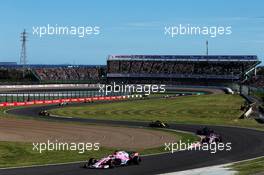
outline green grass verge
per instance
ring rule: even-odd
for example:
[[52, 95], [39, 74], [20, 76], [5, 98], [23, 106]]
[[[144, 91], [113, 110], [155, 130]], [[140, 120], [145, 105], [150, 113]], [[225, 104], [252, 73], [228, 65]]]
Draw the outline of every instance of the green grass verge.
[[[170, 133], [175, 135], [175, 142], [180, 141], [180, 139], [182, 143], [191, 143], [201, 140], [199, 139], [201, 138], [196, 135], [191, 133], [176, 131], [172, 130], [162, 129], [157, 128], [152, 130], [159, 130], [161, 131]], [[137, 151], [144, 155], [149, 154], [161, 153], [165, 152], [165, 147], [164, 145], [156, 148], [143, 149], [135, 150]]]
[[251, 175], [255, 174], [262, 173], [264, 172], [264, 157], [260, 158], [253, 160], [237, 163], [234, 164], [228, 167], [238, 172], [237, 174], [240, 175]]
[[[46, 151], [40, 154], [40, 153], [32, 150], [33, 147], [32, 143], [14, 142], [0, 141], [0, 168], [9, 167], [15, 167], [37, 165], [49, 164], [70, 162], [79, 161], [86, 161], [89, 157], [93, 157], [98, 158], [107, 155], [115, 150], [119, 150], [119, 149], [123, 150], [125, 148], [109, 148], [101, 147], [100, 151], [86, 151], [85, 153], [81, 154], [76, 151]], [[171, 131], [170, 130], [156, 129], [152, 130], [158, 130], [162, 132], [168, 132], [175, 136], [175, 143], [179, 140], [183, 142], [191, 142], [196, 141], [199, 139], [196, 135], [188, 133]], [[44, 118], [38, 119], [30, 117], [24, 116], [17, 116], [5, 113], [3, 112], [8, 109], [12, 109], [12, 107], [7, 108], [0, 108], [0, 117], [6, 117], [13, 118], [19, 120], [31, 119], [40, 120], [46, 120], [49, 122], [57, 122], [55, 121], [51, 121]], [[164, 149], [165, 147], [161, 145], [160, 147], [146, 149], [142, 149], [130, 150], [133, 151], [139, 151], [142, 155], [149, 154], [161, 153], [165, 151]], [[73, 122], [76, 124], [87, 125], [86, 123]], [[74, 123], [72, 122], [64, 122], [67, 123]], [[18, 108], [24, 108], [22, 107], [15, 107]]]
[[165, 97], [166, 95], [171, 96], [175, 96], [177, 94], [181, 94], [196, 95], [200, 95], [209, 94], [206, 92], [202, 92], [204, 91], [199, 92], [193, 91], [167, 91], [169, 92], [161, 93], [152, 93], [149, 95], [147, 96], [150, 97]]
[[80, 154], [76, 151], [45, 151], [41, 153], [32, 150], [32, 147], [33, 149], [32, 143], [10, 142], [6, 142], [2, 141], [0, 143], [0, 168], [7, 167], [25, 166], [34, 165], [49, 164], [56, 163], [60, 163], [76, 161], [85, 160], [89, 157], [99, 157], [109, 153], [113, 151], [113, 149], [105, 148], [101, 148], [100, 151], [86, 151], [85, 153], [81, 154]]
[[[99, 158], [103, 156], [107, 155], [111, 153], [115, 150], [122, 150], [125, 148], [110, 148], [100, 147], [100, 151], [86, 151], [81, 154], [76, 151], [44, 151], [41, 153], [33, 149], [32, 143], [14, 142], [0, 141], [0, 168], [9, 167], [29, 166], [34, 165], [52, 164], [57, 163], [62, 163], [80, 161], [84, 161], [92, 157]], [[180, 140], [183, 142], [190, 142], [197, 141], [198, 137], [192, 134], [172, 131], [167, 131], [161, 130], [161, 132], [169, 132], [175, 136], [175, 142]], [[160, 153], [165, 152], [164, 147], [165, 146], [161, 146], [156, 148], [143, 149], [129, 150], [132, 151], [138, 151], [141, 155]]]
[[[192, 96], [173, 98], [175, 99], [151, 99], [135, 101], [118, 102], [106, 104], [92, 104], [76, 107], [69, 107], [52, 110], [51, 113], [59, 115], [86, 118], [121, 120], [127, 120], [148, 121], [157, 120], [157, 119], [169, 122], [184, 123], [204, 124], [238, 126], [255, 128], [259, 129], [263, 129], [263, 125], [259, 124], [254, 120], [240, 120], [238, 119], [241, 114], [240, 105], [244, 104], [244, 99], [237, 95], [216, 94], [212, 95]], [[264, 160], [262, 158], [251, 161], [235, 164], [231, 168], [239, 172], [239, 174], [252, 174], [264, 171]], [[68, 159], [54, 158], [57, 161], [52, 163], [84, 160], [91, 155], [87, 155], [80, 157], [71, 155], [69, 160]], [[137, 150], [144, 154], [163, 152], [164, 147], [161, 147], [143, 150]], [[178, 137], [180, 136], [182, 140], [193, 140], [198, 139], [193, 135], [182, 135], [178, 133]], [[113, 151], [113, 149], [105, 148], [106, 149], [94, 157], [99, 157]], [[31, 164], [43, 164], [43, 161], [35, 163], [31, 161], [27, 161]], [[48, 158], [42, 158], [45, 163], [50, 163]], [[3, 160], [0, 160], [0, 164], [2, 164]], [[10, 160], [11, 164], [15, 160]], [[18, 163], [17, 165], [21, 166], [22, 164]], [[62, 154], [68, 154], [67, 152]], [[10, 165], [4, 165], [7, 166], [12, 166]], [[56, 156], [57, 152], [54, 156]]]
[[69, 116], [73, 117], [101, 119], [118, 120], [150, 121], [156, 120], [160, 120], [168, 122], [200, 124], [211, 125], [223, 125], [249, 127], [263, 129], [263, 125], [259, 124], [254, 120], [246, 119], [248, 120], [242, 120], [238, 119], [242, 113], [240, 110], [240, 106], [244, 103], [244, 99], [238, 95], [216, 94], [211, 95], [189, 96], [165, 99], [150, 99], [133, 101], [119, 102], [103, 104], [91, 104], [82, 106], [54, 109], [50, 111], [53, 114], [63, 116]]

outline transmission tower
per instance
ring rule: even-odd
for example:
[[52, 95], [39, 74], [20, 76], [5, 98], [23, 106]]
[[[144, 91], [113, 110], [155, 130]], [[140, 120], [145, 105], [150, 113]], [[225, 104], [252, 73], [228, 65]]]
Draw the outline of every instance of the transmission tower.
[[208, 40], [206, 40], [206, 55], [208, 55]]
[[23, 65], [24, 68], [27, 62], [26, 57], [26, 48], [27, 34], [25, 28], [24, 30], [21, 34], [20, 39], [22, 40], [20, 40], [22, 43], [20, 57], [20, 64]]

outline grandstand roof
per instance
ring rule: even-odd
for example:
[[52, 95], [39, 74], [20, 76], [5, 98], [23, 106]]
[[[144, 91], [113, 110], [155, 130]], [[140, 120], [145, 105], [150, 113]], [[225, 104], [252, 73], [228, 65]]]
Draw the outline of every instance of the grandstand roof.
[[[26, 67], [29, 68], [52, 68], [65, 67], [63, 68], [72, 67], [87, 67], [91, 68], [94, 67], [98, 68], [99, 67], [103, 68], [107, 66], [105, 65], [79, 65], [63, 64], [27, 64]], [[16, 68], [20, 68], [25, 67], [24, 65], [20, 64], [1, 64], [1, 61], [0, 63], [0, 67]]]
[[227, 62], [234, 61], [247, 61], [260, 62], [257, 56], [255, 55], [109, 55], [108, 58], [108, 60], [117, 60], [130, 61], [128, 60], [134, 61], [139, 60], [137, 61], [142, 61], [146, 60], [147, 61], [229, 61]]

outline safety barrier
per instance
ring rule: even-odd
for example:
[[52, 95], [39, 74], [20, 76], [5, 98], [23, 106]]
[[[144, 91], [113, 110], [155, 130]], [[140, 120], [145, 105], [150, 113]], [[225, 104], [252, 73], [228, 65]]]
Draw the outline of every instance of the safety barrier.
[[0, 107], [4, 107], [19, 106], [35, 105], [44, 104], [52, 104], [68, 102], [90, 102], [97, 101], [114, 100], [119, 100], [131, 98], [140, 98], [143, 96], [141, 95], [125, 95], [123, 96], [105, 96], [95, 97], [71, 98], [56, 99], [52, 100], [38, 100], [23, 102], [6, 102], [0, 103]]
[[10, 89], [12, 90], [13, 88], [18, 89], [23, 89], [40, 88], [74, 88], [78, 87], [83, 88], [97, 88], [100, 86], [97, 84], [41, 84], [37, 85], [2, 85], [1, 84], [0, 89]]
[[244, 117], [247, 118], [249, 117], [252, 112], [253, 112], [252, 107], [251, 107], [244, 113]]

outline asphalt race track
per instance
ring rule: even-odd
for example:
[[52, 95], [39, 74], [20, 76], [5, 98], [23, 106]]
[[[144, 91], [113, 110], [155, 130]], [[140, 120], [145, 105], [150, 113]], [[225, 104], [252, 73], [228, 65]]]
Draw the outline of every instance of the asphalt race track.
[[[129, 166], [103, 170], [87, 169], [80, 168], [81, 163], [59, 165], [45, 166], [24, 168], [6, 169], [0, 169], [0, 175], [71, 175], [104, 174], [110, 175], [155, 174], [172, 172], [214, 165], [216, 165], [263, 156], [264, 156], [264, 132], [248, 129], [231, 127], [213, 126], [209, 126], [222, 136], [224, 142], [232, 142], [232, 151], [223, 151], [213, 154], [208, 151], [185, 151], [174, 153], [168, 153], [143, 157], [140, 165]], [[69, 118], [64, 118], [44, 117], [52, 120], [71, 121], [75, 121], [93, 123], [99, 123], [117, 125], [128, 126], [145, 127], [149, 124], [146, 122], [137, 122], [115, 121], [87, 119]], [[50, 109], [58, 106], [52, 105], [50, 106], [40, 106], [10, 110], [9, 113], [19, 115], [23, 115], [35, 117], [39, 117], [38, 112], [42, 109]], [[198, 125], [170, 124], [170, 129], [175, 129], [185, 131], [194, 132], [202, 127]]]

